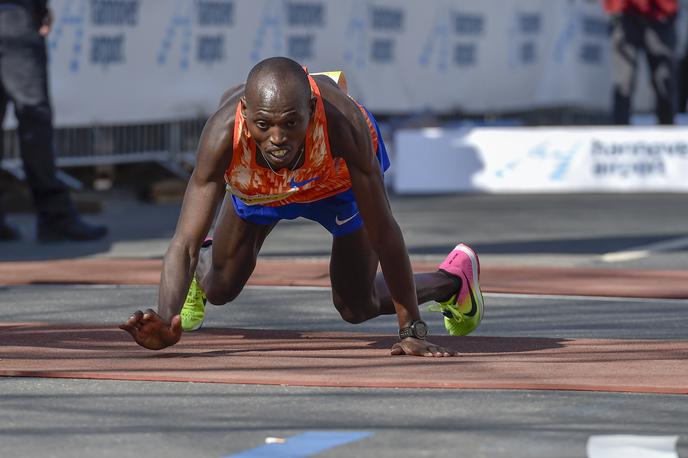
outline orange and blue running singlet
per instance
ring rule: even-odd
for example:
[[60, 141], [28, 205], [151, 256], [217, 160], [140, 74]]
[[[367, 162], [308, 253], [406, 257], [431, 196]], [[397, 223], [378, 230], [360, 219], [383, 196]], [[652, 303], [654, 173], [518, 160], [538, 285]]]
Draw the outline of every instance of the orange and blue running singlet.
[[[236, 213], [244, 220], [257, 224], [272, 224], [282, 219], [294, 219], [302, 217], [318, 222], [335, 236], [347, 235], [363, 226], [351, 187], [349, 171], [342, 158], [333, 158], [327, 132], [327, 122], [323, 101], [318, 86], [309, 74], [311, 89], [316, 99], [315, 113], [307, 129], [303, 164], [299, 169], [278, 174], [256, 163], [257, 146], [249, 134], [239, 104], [236, 112], [232, 160], [225, 174], [227, 190], [231, 195]], [[389, 168], [389, 158], [376, 121], [365, 108], [357, 104], [366, 118], [375, 152], [383, 172]]]

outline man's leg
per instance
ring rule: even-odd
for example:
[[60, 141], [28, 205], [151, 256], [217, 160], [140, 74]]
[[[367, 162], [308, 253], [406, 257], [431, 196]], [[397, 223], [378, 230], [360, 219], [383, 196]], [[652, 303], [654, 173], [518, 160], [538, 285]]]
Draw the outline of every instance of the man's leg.
[[[350, 234], [339, 237], [334, 237], [330, 265], [330, 274], [334, 304], [344, 320], [351, 323], [359, 323], [383, 314], [395, 314], [395, 308], [388, 288], [381, 273], [377, 273], [378, 259], [369, 243], [364, 227]], [[457, 282], [441, 272], [414, 274], [418, 300], [419, 304], [432, 300], [444, 300], [457, 291]]]
[[677, 39], [674, 19], [666, 21], [654, 21], [645, 33], [645, 47], [650, 71], [651, 81], [656, 97], [656, 115], [659, 123], [663, 125], [673, 125], [676, 108], [676, 59], [675, 52]]
[[637, 19], [626, 15], [619, 15], [611, 18], [611, 39], [612, 49], [613, 83], [612, 119], [614, 124], [625, 125], [630, 124], [631, 98], [635, 85], [637, 69], [637, 57], [639, 50], [639, 44], [642, 33], [642, 26]]
[[213, 234], [213, 241], [211, 245], [201, 249], [199, 260], [196, 271], [197, 280], [210, 302], [217, 305], [222, 305], [232, 301], [239, 295], [256, 266], [257, 256], [266, 238], [276, 224], [263, 225], [251, 223], [240, 218], [235, 211], [230, 195], [226, 194], [222, 207], [218, 216]]
[[0, 69], [0, 80], [7, 96], [13, 103], [18, 125], [17, 132], [19, 137], [20, 151], [27, 182], [31, 190], [37, 213], [37, 236], [40, 241], [47, 242], [67, 239], [72, 240], [97, 240], [108, 234], [105, 226], [88, 224], [81, 219], [74, 207], [68, 188], [58, 179], [53, 141], [52, 109], [49, 97], [47, 59], [45, 40], [36, 31], [33, 13], [21, 7], [0, 10], [1, 37], [12, 45], [3, 48]]
[[679, 67], [678, 75], [679, 86], [678, 107], [677, 111], [681, 113], [686, 113], [688, 109], [688, 48], [685, 53], [680, 62]]
[[[18, 229], [9, 224], [6, 220], [5, 212], [3, 206], [3, 188], [2, 183], [0, 183], [0, 241], [13, 241], [21, 238], [21, 234]], [[8, 103], [8, 98], [5, 92], [2, 80], [3, 52], [3, 48], [0, 44], [0, 163], [4, 156], [4, 141], [2, 129]]]
[[31, 27], [32, 21], [27, 17], [28, 13], [20, 7], [11, 12], [18, 17], [13, 36], [18, 44], [5, 50], [0, 69], [0, 79], [8, 97], [12, 100], [18, 124], [17, 131], [19, 139], [20, 151], [27, 181], [31, 190], [39, 217], [49, 219], [54, 216], [75, 213], [68, 190], [58, 179], [56, 173], [53, 140], [52, 111], [49, 99], [46, 51], [44, 41]]

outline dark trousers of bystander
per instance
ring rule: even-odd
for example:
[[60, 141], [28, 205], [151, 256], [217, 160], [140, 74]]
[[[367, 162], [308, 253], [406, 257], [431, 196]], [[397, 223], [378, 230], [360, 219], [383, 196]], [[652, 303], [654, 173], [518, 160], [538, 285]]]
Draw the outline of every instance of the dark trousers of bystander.
[[678, 100], [678, 112], [682, 113], [686, 113], [688, 109], [688, 45], [686, 45], [686, 49], [682, 58], [679, 64], [679, 69], [678, 73], [679, 77]]
[[0, 5], [0, 121], [3, 117], [9, 101], [12, 102], [18, 123], [17, 130], [22, 161], [27, 181], [31, 190], [39, 219], [48, 219], [74, 212], [68, 190], [57, 178], [55, 164], [53, 138], [52, 111], [48, 91], [47, 58], [45, 39], [39, 35], [34, 17], [26, 8]]
[[[48, 84], [47, 52], [45, 39], [38, 31], [40, 22], [45, 18], [36, 17], [40, 13], [33, 2], [0, 1], [0, 123], [4, 118], [9, 101], [13, 105], [18, 124], [17, 129], [21, 159], [27, 182], [31, 191], [37, 214], [37, 237], [39, 241], [48, 242], [63, 240], [97, 240], [107, 235], [107, 227], [100, 225], [94, 225], [84, 222], [76, 211], [68, 189], [58, 178], [55, 160], [53, 123]], [[4, 212], [0, 207], [0, 241], [20, 238], [20, 233], [6, 222]], [[0, 158], [4, 154], [0, 140]]]
[[614, 75], [613, 104], [612, 116], [615, 124], [626, 125], [630, 123], [631, 107], [631, 99], [635, 86], [639, 55], [644, 51], [649, 65], [651, 82], [656, 98], [656, 116], [660, 124], [673, 124], [676, 111], [676, 59], [675, 55], [677, 41], [674, 18], [658, 20], [630, 13], [611, 16], [611, 27], [612, 59]]

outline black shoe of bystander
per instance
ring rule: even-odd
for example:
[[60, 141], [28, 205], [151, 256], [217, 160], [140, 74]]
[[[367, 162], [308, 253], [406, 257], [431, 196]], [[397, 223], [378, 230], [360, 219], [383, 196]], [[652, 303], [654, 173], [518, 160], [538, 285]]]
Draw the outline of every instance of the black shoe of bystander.
[[87, 223], [78, 214], [74, 214], [66, 216], [49, 218], [38, 218], [37, 233], [37, 238], [39, 242], [46, 243], [69, 240], [72, 241], [91, 241], [101, 239], [107, 235], [108, 231], [107, 226]]
[[21, 239], [21, 233], [19, 229], [5, 221], [4, 219], [0, 218], [0, 242], [7, 241], [15, 241]]

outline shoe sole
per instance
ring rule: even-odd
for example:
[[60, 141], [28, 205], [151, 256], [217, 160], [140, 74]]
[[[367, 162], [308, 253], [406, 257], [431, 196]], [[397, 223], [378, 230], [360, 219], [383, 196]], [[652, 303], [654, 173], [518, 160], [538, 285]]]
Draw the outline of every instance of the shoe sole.
[[203, 320], [201, 323], [194, 327], [190, 329], [184, 329], [182, 326], [182, 330], [185, 332], [191, 332], [199, 330], [202, 326], [204, 322]]
[[484, 312], [484, 301], [481, 289], [479, 283], [479, 261], [477, 256], [475, 252], [468, 246], [464, 244], [460, 244], [455, 247], [455, 250], [459, 250], [467, 255], [471, 261], [472, 271], [475, 287], [475, 292], [474, 293], [478, 306], [479, 319], [478, 324], [482, 320]]

